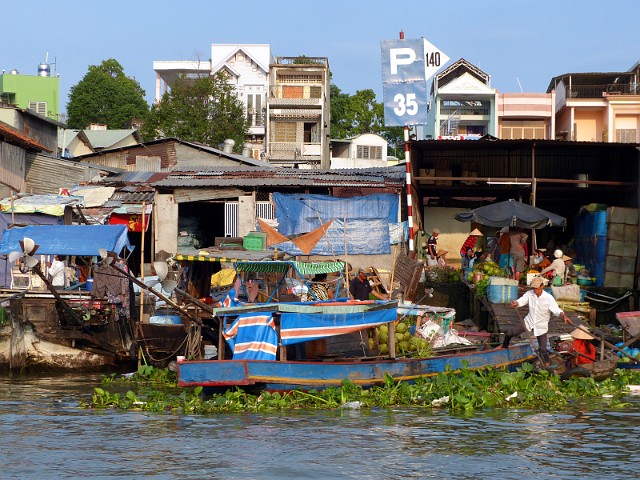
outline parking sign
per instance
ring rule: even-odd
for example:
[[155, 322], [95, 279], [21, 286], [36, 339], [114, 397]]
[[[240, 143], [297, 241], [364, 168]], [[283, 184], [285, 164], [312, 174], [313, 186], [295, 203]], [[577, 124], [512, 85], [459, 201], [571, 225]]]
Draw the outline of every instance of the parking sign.
[[385, 126], [419, 125], [427, 123], [427, 80], [433, 76], [450, 58], [426, 40], [422, 39], [381, 41], [383, 91], [385, 112]]

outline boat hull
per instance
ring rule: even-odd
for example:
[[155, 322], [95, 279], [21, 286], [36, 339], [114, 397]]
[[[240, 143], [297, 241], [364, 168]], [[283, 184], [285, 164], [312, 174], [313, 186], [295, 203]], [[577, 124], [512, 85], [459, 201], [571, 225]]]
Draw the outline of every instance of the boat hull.
[[381, 360], [343, 361], [280, 361], [258, 360], [220, 360], [186, 361], [178, 363], [179, 385], [183, 387], [195, 386], [214, 387], [236, 387], [253, 386], [273, 391], [284, 391], [298, 389], [306, 390], [340, 386], [345, 379], [364, 387], [384, 384], [387, 375], [397, 381], [414, 381], [420, 377], [434, 376], [447, 370], [470, 369], [481, 369], [490, 366], [497, 368], [509, 368], [534, 359], [535, 355], [530, 346], [523, 344], [506, 349], [481, 351], [451, 355], [436, 356], [429, 358], [405, 358]]
[[41, 372], [92, 371], [101, 371], [118, 367], [129, 367], [133, 364], [130, 351], [131, 339], [128, 333], [130, 329], [121, 322], [116, 320], [113, 310], [106, 308], [107, 304], [103, 301], [90, 298], [89, 294], [67, 293], [61, 295], [72, 310], [86, 313], [86, 323], [78, 325], [64, 324], [65, 320], [57, 306], [56, 300], [51, 294], [27, 292], [22, 296], [8, 300], [9, 312], [0, 328], [0, 370]]

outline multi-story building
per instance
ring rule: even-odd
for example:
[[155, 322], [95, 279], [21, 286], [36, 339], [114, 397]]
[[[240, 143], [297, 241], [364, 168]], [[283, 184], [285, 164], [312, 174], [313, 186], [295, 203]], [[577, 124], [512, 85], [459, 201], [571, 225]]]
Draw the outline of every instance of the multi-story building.
[[270, 67], [270, 83], [267, 110], [267, 130], [268, 136], [266, 154], [271, 163], [294, 168], [330, 168], [330, 74], [328, 58], [303, 57], [278, 57]]
[[490, 87], [490, 76], [464, 59], [460, 59], [452, 65], [433, 77], [430, 98], [428, 105], [428, 122], [425, 132], [426, 139], [433, 139], [478, 138], [486, 134], [497, 136], [496, 109], [496, 90]]
[[259, 159], [264, 150], [266, 128], [265, 123], [266, 115], [267, 93], [269, 85], [269, 66], [271, 62], [271, 55], [270, 44], [211, 44], [211, 58], [207, 61], [154, 61], [154, 70], [156, 74], [155, 102], [159, 101], [164, 93], [170, 89], [172, 83], [181, 75], [193, 78], [203, 75], [211, 75], [221, 71], [226, 72], [230, 82], [235, 88], [239, 99], [244, 105], [249, 127], [249, 134], [247, 140], [249, 153], [254, 159]]
[[0, 101], [5, 104], [31, 110], [38, 114], [59, 121], [59, 78], [51, 75], [51, 64], [43, 63], [38, 66], [38, 75], [24, 75], [14, 69], [7, 73], [3, 71], [0, 77]]
[[555, 113], [554, 106], [555, 94], [551, 92], [547, 93], [501, 93], [490, 87], [490, 76], [464, 59], [461, 59], [434, 77], [428, 106], [429, 112], [426, 139], [477, 139], [487, 134], [502, 139], [553, 139]]
[[553, 139], [555, 126], [555, 92], [548, 93], [496, 93], [497, 137], [501, 139], [511, 139], [515, 140], [528, 139]]
[[557, 76], [552, 79], [547, 90], [548, 93], [555, 91], [555, 107], [556, 111], [555, 138], [564, 140], [632, 143], [640, 142], [639, 130], [640, 126], [640, 63], [636, 63], [632, 68], [625, 72], [581, 73], [570, 73]]

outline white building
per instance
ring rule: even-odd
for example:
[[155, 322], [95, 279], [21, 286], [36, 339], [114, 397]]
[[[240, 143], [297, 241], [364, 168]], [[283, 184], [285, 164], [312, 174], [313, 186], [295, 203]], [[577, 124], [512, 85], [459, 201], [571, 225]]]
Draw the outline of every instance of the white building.
[[362, 134], [355, 137], [347, 139], [331, 139], [331, 169], [361, 168], [380, 167], [385, 167], [389, 165], [387, 159], [387, 153], [388, 145], [386, 139], [376, 134]]
[[264, 151], [265, 137], [265, 124], [267, 100], [267, 95], [269, 87], [269, 66], [272, 61], [270, 45], [266, 44], [211, 44], [211, 58], [207, 61], [154, 61], [153, 66], [156, 73], [156, 83], [155, 102], [159, 101], [164, 93], [169, 91], [172, 83], [181, 75], [195, 78], [199, 75], [208, 74], [214, 74], [224, 70], [229, 76], [231, 83], [235, 86], [239, 100], [244, 104], [249, 126], [249, 154], [257, 160]]

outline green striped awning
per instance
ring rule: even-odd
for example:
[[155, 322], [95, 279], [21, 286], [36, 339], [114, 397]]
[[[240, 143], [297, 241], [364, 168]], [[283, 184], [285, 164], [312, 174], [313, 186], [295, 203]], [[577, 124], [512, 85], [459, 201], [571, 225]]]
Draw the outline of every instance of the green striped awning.
[[246, 261], [235, 264], [238, 271], [253, 272], [276, 273], [286, 273], [290, 268], [295, 267], [300, 274], [305, 275], [310, 275], [314, 274], [338, 272], [344, 269], [344, 262], [339, 261], [329, 262], [308, 262], [286, 261], [263, 261], [257, 262]]

